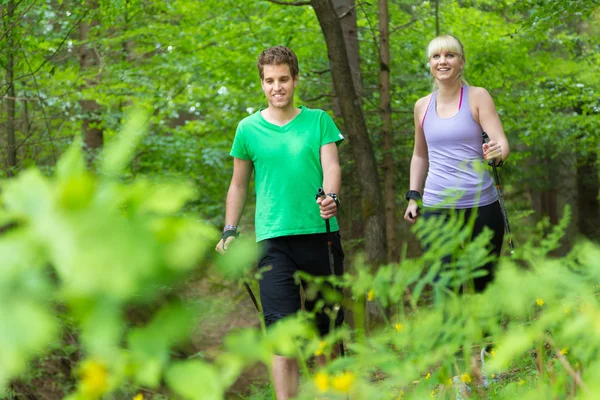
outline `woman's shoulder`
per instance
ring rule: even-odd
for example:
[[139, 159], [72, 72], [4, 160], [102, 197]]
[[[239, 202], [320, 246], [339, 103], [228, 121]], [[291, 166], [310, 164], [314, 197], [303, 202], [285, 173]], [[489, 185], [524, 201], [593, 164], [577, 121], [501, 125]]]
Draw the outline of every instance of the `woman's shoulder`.
[[469, 102], [476, 107], [483, 107], [494, 106], [494, 102], [489, 92], [484, 87], [469, 86]]
[[482, 87], [472, 86], [468, 86], [469, 95], [473, 97], [477, 97], [480, 98], [485, 97], [489, 97], [490, 95], [488, 91], [484, 88]]
[[433, 94], [433, 92], [419, 99], [415, 102], [415, 110], [419, 110], [427, 106]]

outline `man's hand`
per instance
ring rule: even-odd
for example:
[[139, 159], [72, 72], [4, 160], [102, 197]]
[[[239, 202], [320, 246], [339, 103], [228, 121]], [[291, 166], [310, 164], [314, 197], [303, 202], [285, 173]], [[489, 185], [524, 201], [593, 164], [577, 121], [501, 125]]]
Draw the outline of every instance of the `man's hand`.
[[228, 249], [233, 241], [237, 238], [238, 234], [235, 230], [226, 230], [223, 234], [222, 238], [218, 243], [215, 249], [215, 250], [221, 254], [225, 254], [225, 253]]
[[419, 207], [417, 201], [413, 199], [410, 199], [407, 208], [405, 212], [404, 219], [410, 223], [413, 224], [415, 223], [418, 217], [418, 213]]
[[337, 205], [333, 198], [329, 196], [324, 197], [318, 197], [316, 200], [317, 204], [319, 204], [320, 208], [320, 214], [321, 218], [325, 219], [329, 219], [336, 216], [337, 212]]

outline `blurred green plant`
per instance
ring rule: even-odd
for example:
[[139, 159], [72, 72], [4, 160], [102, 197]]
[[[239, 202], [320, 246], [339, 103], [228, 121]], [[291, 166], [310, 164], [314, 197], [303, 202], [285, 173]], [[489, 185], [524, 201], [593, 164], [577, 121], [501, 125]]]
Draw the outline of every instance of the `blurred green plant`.
[[[154, 182], [144, 179], [125, 181], [121, 177], [146, 129], [147, 114], [139, 110], [106, 148], [96, 175], [86, 169], [81, 143], [76, 141], [60, 160], [53, 176], [47, 177], [33, 168], [2, 184], [0, 219], [3, 229], [0, 242], [0, 388], [8, 395], [8, 382], [23, 375], [32, 359], [43, 355], [58, 341], [66, 321], [77, 330], [82, 357], [76, 369], [77, 384], [67, 399], [100, 399], [128, 388], [160, 388], [183, 399], [222, 399], [244, 370], [260, 362], [268, 367], [274, 354], [298, 358], [302, 373], [300, 399], [351, 397], [355, 399], [450, 398], [457, 396], [455, 381], [470, 385], [473, 397], [506, 399], [523, 398], [591, 398], [600, 393], [600, 382], [594, 379], [600, 371], [599, 308], [598, 297], [600, 247], [582, 239], [564, 259], [549, 258], [569, 223], [570, 209], [558, 226], [539, 225], [537, 238], [519, 245], [515, 256], [501, 259], [495, 282], [482, 294], [469, 293], [469, 281], [485, 272], [481, 268], [488, 260], [490, 231], [469, 242], [474, 219], [451, 213], [447, 223], [434, 219], [418, 222], [413, 231], [430, 249], [421, 256], [371, 270], [356, 256], [350, 272], [338, 278], [312, 278], [315, 285], [342, 285], [348, 295], [343, 306], [351, 311], [354, 323], [319, 338], [312, 326], [309, 312], [284, 320], [265, 332], [258, 329], [240, 329], [229, 333], [217, 354], [173, 361], [170, 349], [191, 336], [194, 319], [200, 313], [180, 301], [167, 301], [142, 325], [129, 327], [124, 313], [130, 305], [152, 303], [166, 288], [177, 284], [204, 262], [219, 236], [216, 231], [182, 208], [195, 195], [190, 185]], [[246, 280], [257, 248], [241, 240], [228, 255], [215, 262], [213, 279]], [[388, 311], [377, 326], [367, 325], [365, 315], [368, 302]], [[344, 358], [331, 358], [333, 347], [342, 339], [348, 352]], [[312, 358], [325, 355], [326, 364], [312, 368]], [[480, 360], [480, 350], [490, 345], [485, 367]], [[441, 265], [440, 258], [452, 254], [452, 268]], [[199, 302], [211, 303], [218, 300], [205, 298]]]
[[31, 359], [42, 354], [61, 334], [58, 307], [66, 306], [66, 314], [75, 321], [85, 358], [77, 369], [79, 384], [70, 399], [97, 399], [131, 381], [134, 385], [157, 388], [170, 365], [170, 348], [190, 336], [195, 316], [190, 308], [176, 302], [168, 302], [143, 326], [128, 328], [124, 314], [127, 305], [148, 303], [161, 295], [163, 286], [175, 284], [199, 265], [218, 236], [214, 229], [190, 215], [181, 215], [180, 210], [194, 194], [191, 185], [174, 183], [164, 184], [143, 180], [127, 183], [120, 180], [121, 174], [130, 161], [135, 147], [145, 133], [149, 113], [138, 111], [131, 115], [119, 136], [108, 144], [97, 175], [86, 170], [81, 141], [75, 141], [59, 161], [53, 177], [46, 177], [37, 169], [26, 170], [14, 179], [2, 183], [0, 222], [4, 227], [0, 240], [0, 392], [6, 389], [9, 381], [23, 373]]

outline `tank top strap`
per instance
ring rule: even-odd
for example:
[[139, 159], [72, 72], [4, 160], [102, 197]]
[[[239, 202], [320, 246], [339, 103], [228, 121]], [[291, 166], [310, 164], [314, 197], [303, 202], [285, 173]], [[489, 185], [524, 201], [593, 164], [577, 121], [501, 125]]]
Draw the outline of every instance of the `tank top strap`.
[[461, 89], [461, 97], [460, 101], [459, 110], [463, 107], [464, 107], [470, 110], [469, 100], [468, 95], [468, 85], [464, 85]]

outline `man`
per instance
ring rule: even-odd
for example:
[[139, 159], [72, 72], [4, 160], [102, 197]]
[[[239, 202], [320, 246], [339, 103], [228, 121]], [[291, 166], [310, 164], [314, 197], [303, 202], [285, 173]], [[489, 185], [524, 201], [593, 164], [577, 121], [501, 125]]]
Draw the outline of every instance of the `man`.
[[[239, 123], [230, 155], [234, 156], [234, 170], [226, 201], [226, 215], [223, 236], [215, 249], [223, 254], [237, 235], [237, 227], [245, 205], [251, 174], [255, 171], [256, 203], [256, 238], [263, 250], [258, 266], [267, 268], [259, 283], [263, 314], [267, 327], [287, 316], [292, 315], [301, 309], [299, 287], [294, 281], [294, 273], [299, 270], [318, 276], [330, 275], [324, 219], [330, 219], [336, 274], [341, 275], [343, 270], [343, 253], [335, 217], [339, 203], [337, 198], [341, 185], [341, 171], [338, 158], [337, 145], [344, 139], [330, 117], [324, 111], [293, 106], [294, 91], [298, 83], [298, 60], [291, 49], [281, 46], [276, 46], [262, 51], [257, 63], [263, 91], [268, 102], [268, 108], [259, 110]], [[298, 367], [296, 359], [275, 355], [273, 361], [273, 377], [278, 400], [295, 397], [298, 385]], [[330, 324], [329, 317], [322, 311], [316, 314], [316, 325], [322, 335], [327, 334]], [[318, 187], [323, 187], [328, 196], [314, 200]], [[306, 299], [305, 308], [310, 311], [318, 299]], [[335, 322], [338, 327], [343, 320], [343, 313], [340, 309]]]

